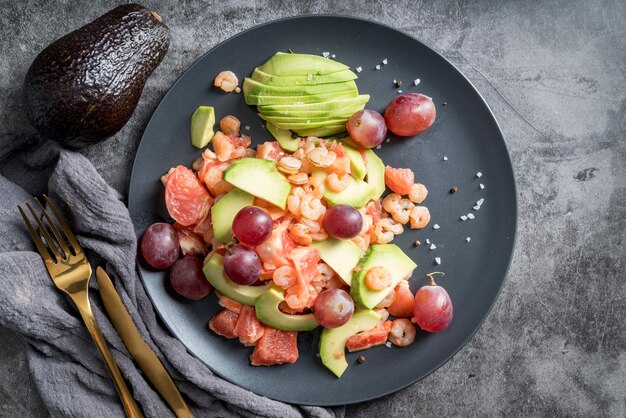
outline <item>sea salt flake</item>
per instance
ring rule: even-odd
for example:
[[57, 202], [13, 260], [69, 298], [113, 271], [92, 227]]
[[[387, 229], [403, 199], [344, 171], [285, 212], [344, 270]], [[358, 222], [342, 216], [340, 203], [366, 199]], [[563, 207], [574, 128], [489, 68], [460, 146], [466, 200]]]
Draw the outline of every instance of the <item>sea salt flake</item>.
[[473, 205], [473, 210], [474, 210], [478, 211], [480, 209], [480, 205], [475, 205], [474, 207]]
[[311, 81], [313, 78], [313, 76], [310, 72], [307, 76], [307, 81]]
[[330, 54], [330, 52], [323, 52], [322, 55], [323, 57], [328, 58], [328, 57]]
[[428, 248], [431, 250], [435, 250], [437, 248], [435, 244], [434, 243]]
[[437, 230], [441, 227], [437, 224], [434, 224], [433, 227], [434, 230]]
[[392, 343], [388, 341], [388, 342], [385, 343], [385, 345], [387, 348], [391, 348], [392, 344]]
[[416, 86], [420, 84], [421, 80], [418, 78], [414, 80], [413, 83]]
[[427, 238], [425, 241], [428, 246], [430, 243], [431, 243], [429, 239]]
[[393, 84], [396, 84], [397, 82], [397, 81], [395, 78], [393, 81]]
[[484, 184], [480, 183], [479, 186], [479, 187], [481, 190], [485, 188]]
[[483, 204], [484, 200], [484, 198], [479, 199], [476, 203], [476, 204], [480, 206], [481, 205]]
[[388, 61], [386, 58], [382, 60], [382, 63], [385, 65], [389, 64], [388, 63]]
[[382, 148], [382, 145], [378, 144], [380, 145], [376, 146], [376, 150], [377, 148], [378, 150]]
[[360, 65], [358, 68], [357, 66], [355, 70], [358, 72], [356, 73], [358, 73], [362, 72], [362, 68]]
[[469, 218], [467, 216], [463, 215], [459, 218], [463, 221], [465, 221]]
[[469, 237], [466, 237], [465, 241], [468, 242], [472, 241], [470, 240], [472, 239], [468, 236]]
[[475, 219], [475, 216], [472, 214], [470, 213], [467, 215], [468, 219]]
[[246, 125], [245, 128], [245, 130], [249, 131], [250, 130], [250, 126]]
[[380, 65], [376, 65], [375, 68], [376, 70], [380, 70], [381, 68], [381, 66]]
[[397, 93], [400, 94], [404, 91], [401, 90], [398, 90]]
[[441, 263], [441, 259], [440, 257], [436, 257], [435, 259], [435, 263], [438, 265], [442, 264]]
[[333, 54], [332, 53], [331, 58], [335, 59], [333, 58], [336, 58], [336, 56], [337, 55]]
[[443, 161], [448, 161], [448, 157], [446, 156], [444, 156], [443, 159]]
[[483, 173], [482, 175], [482, 171], [481, 173], [480, 171], [476, 173], [476, 177], [480, 178], [481, 176], [482, 178]]

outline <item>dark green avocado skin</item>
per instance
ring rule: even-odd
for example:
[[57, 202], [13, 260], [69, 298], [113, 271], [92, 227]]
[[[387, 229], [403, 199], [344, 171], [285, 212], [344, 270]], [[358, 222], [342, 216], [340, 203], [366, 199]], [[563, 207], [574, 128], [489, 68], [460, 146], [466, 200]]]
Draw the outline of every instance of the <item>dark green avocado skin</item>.
[[126, 4], [114, 9], [88, 24], [53, 42], [37, 56], [28, 71], [24, 85], [24, 96], [27, 114], [30, 121], [41, 134], [69, 147], [78, 148], [104, 140], [119, 131], [132, 115], [148, 78], [166, 55], [170, 40], [169, 30], [157, 14], [137, 4]]

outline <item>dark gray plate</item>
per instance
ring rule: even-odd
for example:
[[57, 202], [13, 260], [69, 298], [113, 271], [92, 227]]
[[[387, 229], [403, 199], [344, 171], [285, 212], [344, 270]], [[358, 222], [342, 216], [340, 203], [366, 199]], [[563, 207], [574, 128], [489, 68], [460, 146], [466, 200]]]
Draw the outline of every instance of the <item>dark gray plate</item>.
[[[317, 54], [327, 51], [336, 54], [336, 59], [354, 68], [362, 66], [357, 83], [361, 92], [372, 95], [368, 107], [382, 112], [389, 101], [398, 94], [392, 80], [403, 80], [403, 92], [419, 92], [432, 96], [437, 106], [437, 120], [431, 129], [415, 138], [393, 140], [377, 152], [389, 166], [413, 168], [417, 180], [427, 185], [430, 193], [425, 203], [431, 211], [432, 221], [426, 229], [419, 231], [408, 230], [394, 241], [419, 264], [410, 283], [414, 291], [426, 283], [425, 273], [436, 270], [444, 271], [446, 275], [438, 280], [448, 291], [453, 301], [455, 317], [449, 329], [435, 335], [419, 331], [415, 344], [403, 349], [379, 347], [360, 353], [347, 354], [349, 368], [341, 379], [336, 379], [316, 357], [319, 332], [299, 333], [300, 357], [296, 364], [271, 367], [251, 367], [248, 358], [252, 350], [208, 332], [206, 323], [219, 310], [214, 295], [194, 303], [173, 298], [166, 284], [166, 274], [139, 268], [144, 285], [163, 321], [188, 349], [218, 374], [242, 387], [264, 396], [292, 403], [315, 405], [334, 405], [360, 402], [394, 392], [425, 377], [450, 359], [469, 339], [487, 316], [502, 286], [512, 254], [516, 230], [517, 209], [515, 183], [509, 156], [499, 127], [486, 103], [469, 81], [447, 60], [417, 40], [392, 28], [369, 21], [337, 16], [305, 16], [275, 21], [246, 31], [220, 44], [203, 56], [184, 73], [165, 96], [149, 122], [136, 155], [129, 192], [129, 208], [139, 234], [151, 222], [167, 218], [160, 176], [173, 166], [190, 164], [201, 153], [190, 145], [189, 128], [190, 116], [199, 105], [215, 106], [218, 120], [229, 113], [239, 117], [256, 144], [271, 139], [252, 107], [246, 106], [241, 95], [220, 93], [211, 87], [214, 76], [224, 69], [232, 70], [242, 79], [277, 51], [288, 51]], [[479, 211], [471, 210], [480, 197], [486, 200]], [[475, 213], [476, 219], [462, 222], [460, 215]], [[427, 237], [438, 247], [431, 251], [424, 243]], [[357, 364], [356, 359], [362, 353], [368, 358], [364, 364]], [[412, 245], [417, 238], [423, 243], [418, 249]], [[434, 257], [441, 257], [442, 265], [435, 266]], [[457, 193], [449, 194], [451, 186], [459, 187]], [[418, 87], [412, 85], [415, 78], [422, 79]], [[431, 229], [434, 224], [440, 224], [440, 230]], [[380, 64], [386, 57], [388, 65]]]

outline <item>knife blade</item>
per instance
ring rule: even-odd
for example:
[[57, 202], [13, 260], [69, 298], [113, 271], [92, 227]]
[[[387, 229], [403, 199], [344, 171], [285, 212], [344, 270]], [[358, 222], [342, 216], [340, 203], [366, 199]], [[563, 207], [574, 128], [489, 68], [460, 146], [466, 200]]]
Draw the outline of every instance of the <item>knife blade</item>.
[[96, 271], [96, 276], [100, 292], [105, 308], [112, 323], [129, 352], [144, 373], [178, 417], [193, 418], [193, 414], [185, 402], [165, 368], [154, 352], [141, 337], [131, 317], [123, 304], [108, 275], [102, 268], [98, 267]]

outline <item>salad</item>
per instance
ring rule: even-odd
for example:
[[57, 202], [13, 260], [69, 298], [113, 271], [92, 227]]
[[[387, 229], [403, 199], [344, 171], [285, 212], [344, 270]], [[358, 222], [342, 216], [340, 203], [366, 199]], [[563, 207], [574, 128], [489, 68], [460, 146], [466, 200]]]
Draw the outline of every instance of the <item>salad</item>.
[[192, 115], [192, 144], [204, 150], [190, 168], [182, 165], [171, 168], [162, 178], [166, 207], [174, 223], [154, 223], [143, 234], [140, 250], [145, 261], [155, 269], [170, 269], [169, 279], [174, 291], [190, 300], [204, 299], [214, 288], [222, 310], [208, 321], [209, 331], [252, 347], [250, 362], [252, 366], [270, 366], [298, 361], [297, 333], [322, 327], [319, 345], [320, 361], [339, 378], [348, 367], [344, 349], [354, 352], [385, 344], [406, 347], [416, 340], [416, 326], [433, 333], [447, 328], [452, 319], [452, 306], [448, 293], [433, 280], [413, 294], [408, 284], [416, 265], [392, 240], [407, 229], [422, 229], [430, 222], [430, 212], [423, 203], [429, 193], [410, 169], [386, 166], [373, 150], [382, 146], [389, 130], [400, 136], [413, 136], [429, 128], [435, 120], [435, 108], [430, 97], [415, 93], [396, 96], [383, 114], [364, 108], [370, 96], [360, 95], [355, 83], [356, 74], [339, 62], [315, 55], [278, 53], [245, 79], [241, 90], [236, 75], [226, 70], [217, 76], [214, 84], [226, 92], [242, 92], [247, 103], [256, 106], [273, 139], [252, 148], [252, 139], [241, 132], [241, 122], [232, 114], [221, 119], [215, 131], [215, 110], [203, 105]]

